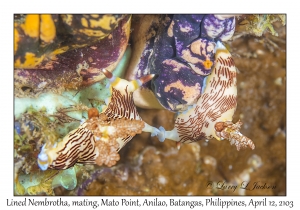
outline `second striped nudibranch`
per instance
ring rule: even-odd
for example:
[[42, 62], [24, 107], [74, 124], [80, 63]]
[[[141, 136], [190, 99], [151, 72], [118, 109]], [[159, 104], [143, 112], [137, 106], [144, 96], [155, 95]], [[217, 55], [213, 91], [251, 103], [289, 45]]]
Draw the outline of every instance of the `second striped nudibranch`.
[[206, 139], [210, 139], [214, 138], [218, 140], [228, 139], [231, 144], [236, 144], [237, 150], [248, 146], [253, 150], [255, 146], [252, 140], [243, 135], [239, 131], [242, 122], [239, 121], [235, 124], [231, 121], [237, 105], [237, 92], [236, 69], [234, 62], [230, 53], [220, 41], [217, 41], [215, 63], [212, 73], [207, 77], [204, 91], [198, 100], [197, 103], [184, 112], [179, 113], [176, 119], [174, 129], [170, 131], [165, 131], [164, 127], [160, 127], [161, 132], [157, 135], [160, 141], [167, 139], [173, 140], [180, 143], [188, 143]]
[[104, 69], [102, 71], [109, 81], [110, 82], [111, 96], [107, 101], [107, 105], [103, 109], [102, 113], [99, 114], [98, 110], [94, 108], [90, 109], [88, 113], [89, 119], [84, 122], [77, 128], [64, 137], [63, 140], [54, 144], [48, 143], [44, 144], [38, 156], [38, 165], [42, 170], [46, 170], [47, 168], [58, 169], [66, 169], [73, 166], [77, 163], [102, 165], [113, 166], [120, 158], [118, 153], [120, 149], [136, 135], [142, 132], [150, 132], [152, 137], [158, 134], [160, 131], [156, 128], [149, 125], [142, 120], [137, 111], [133, 101], [133, 92], [144, 83], [152, 79], [154, 75], [148, 75], [137, 80], [129, 81], [114, 76], [108, 71]]
[[95, 144], [95, 138], [92, 132], [85, 127], [87, 123], [84, 123], [72, 131], [63, 138], [62, 141], [52, 144], [48, 142], [44, 144], [38, 156], [38, 164], [41, 170], [46, 170], [47, 168], [58, 169], [66, 169], [73, 166], [77, 163], [95, 163], [96, 156], [100, 155], [97, 149], [96, 151]]

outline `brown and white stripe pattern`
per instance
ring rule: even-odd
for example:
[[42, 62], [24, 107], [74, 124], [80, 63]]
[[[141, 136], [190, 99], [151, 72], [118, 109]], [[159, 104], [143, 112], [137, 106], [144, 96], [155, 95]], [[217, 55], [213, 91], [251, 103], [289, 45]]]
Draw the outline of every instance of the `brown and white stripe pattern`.
[[[108, 148], [110, 144], [105, 143], [105, 140], [117, 142], [117, 147], [114, 143], [114, 148], [110, 148], [110, 150], [114, 150], [110, 155], [114, 156], [116, 161], [118, 156], [117, 152], [138, 133], [143, 131], [157, 133], [159, 130], [143, 122], [138, 113], [133, 100], [133, 91], [137, 89], [141, 84], [150, 80], [155, 76], [153, 75], [147, 75], [139, 80], [129, 81], [115, 77], [109, 72], [103, 69], [103, 72], [109, 80], [111, 84], [110, 88], [112, 94], [106, 107], [99, 116], [98, 110], [90, 110], [88, 114], [90, 119], [64, 137], [62, 141], [53, 145], [49, 143], [44, 145], [38, 157], [38, 165], [42, 170], [46, 170], [47, 168], [60, 169], [66, 169], [72, 167], [77, 163], [92, 164], [99, 164], [106, 163], [110, 166], [116, 162], [107, 161], [105, 155], [108, 151], [102, 151], [101, 148]], [[101, 127], [104, 129], [97, 133], [94, 129], [98, 128], [101, 124], [94, 126], [86, 126], [93, 121], [92, 117], [96, 120], [103, 120], [104, 126]], [[123, 136], [115, 139], [108, 139], [114, 136], [114, 131], [118, 132], [122, 132]], [[118, 121], [126, 122], [126, 120], [131, 121], [125, 126]], [[105, 117], [100, 119], [100, 116]]]
[[[215, 64], [212, 73], [208, 76], [205, 90], [197, 102], [197, 104], [185, 112], [180, 113], [177, 117], [175, 123], [175, 127], [172, 131], [168, 131], [165, 133], [165, 137], [182, 143], [188, 143], [200, 140], [216, 138], [216, 139], [221, 140], [220, 136], [216, 134], [215, 124], [219, 122], [231, 122], [237, 105], [237, 91], [236, 68], [231, 55], [221, 42], [218, 42], [217, 46]], [[234, 144], [237, 145], [237, 139], [235, 133], [241, 136], [237, 128], [232, 135], [228, 135], [228, 139]], [[252, 141], [245, 138], [240, 138], [241, 142], [243, 140], [243, 145], [249, 145], [253, 150], [254, 146]], [[247, 139], [247, 143], [245, 143]], [[239, 149], [238, 145], [237, 149]]]
[[175, 127], [179, 135], [180, 141], [181, 142], [185, 143], [197, 141], [203, 139], [210, 139], [214, 137], [220, 139], [215, 134], [214, 125], [216, 122], [225, 120], [227, 121], [231, 121], [237, 104], [236, 97], [237, 92], [236, 89], [236, 71], [232, 57], [226, 48], [221, 47], [217, 49], [215, 63], [212, 73], [207, 79], [206, 89], [199, 99], [196, 105], [192, 110], [187, 112], [187, 114], [181, 114], [176, 118]]
[[38, 162], [39, 165], [42, 170], [46, 170], [47, 168], [58, 169], [66, 169], [71, 167], [75, 165], [76, 163], [95, 164], [95, 160], [98, 153], [95, 147], [95, 139], [93, 133], [89, 130], [85, 128], [85, 123], [78, 128], [72, 131], [64, 137], [62, 141], [55, 144], [56, 145], [47, 144], [43, 147], [39, 155]]
[[127, 85], [124, 90], [125, 94], [123, 94], [118, 90], [113, 87], [112, 86], [112, 91], [111, 100], [106, 109], [104, 113], [108, 118], [109, 119], [119, 119], [123, 118], [128, 119], [132, 119], [141, 120], [141, 119], [134, 104], [133, 97], [133, 92], [128, 91], [128, 85]]
[[[153, 74], [147, 75], [137, 80], [128, 81], [117, 77], [116, 78], [109, 72], [104, 69], [102, 71], [109, 80], [111, 84], [110, 89], [111, 87], [111, 96], [108, 103], [106, 108], [102, 112], [107, 116], [109, 120], [123, 119], [130, 120], [138, 120], [144, 123], [144, 127], [143, 132], [151, 132], [154, 136], [159, 130], [149, 125], [142, 120], [137, 111], [137, 109], [134, 103], [133, 96], [133, 92], [140, 87], [140, 85], [147, 82], [152, 79], [155, 75]], [[120, 141], [118, 141], [120, 145], [119, 146], [118, 150], [125, 146], [125, 144], [129, 142], [133, 137], [133, 135], [128, 135]]]
[[[130, 119], [141, 120], [133, 100], [133, 90], [131, 90], [133, 86], [131, 83], [126, 80], [120, 79], [121, 78], [116, 78], [117, 81], [113, 82], [115, 83], [111, 85], [111, 96], [110, 101], [107, 106], [103, 113], [107, 116], [109, 120], [124, 119]], [[120, 141], [119, 142], [119, 146], [118, 151], [125, 146], [125, 144], [129, 142], [133, 137], [134, 136], [129, 135]], [[120, 84], [121, 82], [124, 89], [122, 90], [118, 90], [117, 88]]]

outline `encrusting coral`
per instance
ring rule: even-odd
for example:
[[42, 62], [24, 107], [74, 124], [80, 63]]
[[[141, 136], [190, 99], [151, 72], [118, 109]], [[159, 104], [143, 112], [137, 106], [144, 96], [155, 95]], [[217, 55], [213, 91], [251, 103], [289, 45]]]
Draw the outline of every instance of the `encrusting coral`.
[[15, 183], [15, 191], [17, 195], [26, 195], [24, 194], [35, 195], [43, 194], [50, 195], [54, 195], [53, 189], [60, 186], [68, 190], [73, 190], [77, 185], [77, 181], [76, 174], [79, 169], [77, 167], [73, 167], [66, 170], [54, 170], [40, 171], [34, 174], [28, 175], [24, 174], [17, 177]]
[[266, 14], [258, 14], [254, 15], [249, 15], [241, 17], [240, 17], [242, 21], [238, 24], [247, 26], [245, 31], [249, 33], [259, 37], [263, 35], [266, 31], [268, 31], [274, 36], [278, 36], [278, 34], [275, 30], [273, 24], [276, 22], [280, 21], [282, 25], [286, 25], [286, 19], [285, 15], [281, 14], [274, 15]]

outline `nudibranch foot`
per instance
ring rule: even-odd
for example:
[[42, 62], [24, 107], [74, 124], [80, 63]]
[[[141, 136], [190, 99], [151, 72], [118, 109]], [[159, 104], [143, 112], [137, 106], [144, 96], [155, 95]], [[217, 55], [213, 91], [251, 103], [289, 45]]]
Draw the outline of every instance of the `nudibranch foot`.
[[157, 129], [154, 129], [151, 133], [151, 137], [157, 136], [160, 132], [160, 130], [156, 128]]
[[237, 148], [238, 152], [241, 148], [245, 148], [250, 147], [252, 150], [255, 149], [255, 146], [252, 140], [240, 133], [239, 130], [241, 128], [242, 122], [240, 121], [234, 124], [230, 121], [226, 121], [228, 122], [217, 122], [215, 125], [216, 135], [222, 139], [228, 139], [231, 145], [233, 145], [234, 144]]
[[160, 130], [154, 127], [149, 125], [150, 124], [145, 123], [145, 126], [142, 131], [145, 132], [150, 132], [151, 133], [151, 137], [157, 136], [160, 132]]
[[157, 134], [159, 135], [157, 135], [160, 142], [164, 142], [165, 140], [165, 135], [166, 129], [165, 131], [164, 127], [160, 126], [159, 129], [160, 132]]
[[160, 132], [158, 135], [158, 138], [160, 142], [164, 142], [166, 138], [167, 139], [172, 140], [178, 142], [180, 141], [180, 139], [176, 128], [172, 129], [174, 130], [166, 131], [164, 127], [160, 126], [159, 128]]

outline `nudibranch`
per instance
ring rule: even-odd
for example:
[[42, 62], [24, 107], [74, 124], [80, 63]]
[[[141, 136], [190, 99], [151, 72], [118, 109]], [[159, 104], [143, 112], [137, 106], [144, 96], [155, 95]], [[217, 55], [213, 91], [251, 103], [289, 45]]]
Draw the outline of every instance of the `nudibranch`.
[[[151, 80], [155, 75], [151, 74], [145, 76], [139, 79], [130, 81], [125, 80], [118, 77], [114, 77], [112, 73], [104, 69], [103, 68], [103, 72], [109, 80], [111, 84], [110, 88], [112, 93], [111, 97], [107, 101], [107, 106], [103, 108], [102, 112], [107, 116], [109, 120], [115, 119], [137, 120], [142, 121], [142, 120], [138, 113], [135, 105], [133, 99], [133, 92], [139, 88], [143, 84]], [[143, 132], [150, 132], [152, 137], [159, 133], [158, 129], [149, 125], [143, 121], [144, 125]], [[128, 139], [119, 142], [120, 146], [120, 150], [129, 140], [131, 140], [133, 136], [128, 136]]]
[[236, 145], [237, 149], [244, 148], [248, 146], [253, 150], [255, 146], [251, 139], [248, 138], [239, 132], [241, 125], [240, 121], [234, 124], [232, 120], [237, 104], [237, 89], [236, 68], [232, 56], [222, 43], [217, 41], [215, 63], [212, 73], [206, 79], [206, 86], [201, 96], [195, 105], [191, 106], [187, 111], [179, 112], [175, 122], [175, 126], [173, 130], [167, 131], [162, 127], [159, 128], [161, 132], [157, 135], [160, 141], [167, 139], [182, 143], [189, 143], [201, 140], [210, 139], [214, 138], [218, 140], [228, 139], [230, 143]]
[[56, 169], [66, 169], [73, 166], [77, 163], [91, 163], [89, 164], [95, 163], [96, 156], [100, 154], [99, 153], [95, 146], [95, 138], [92, 132], [85, 127], [87, 123], [84, 123], [72, 131], [63, 138], [62, 141], [52, 144], [48, 142], [44, 144], [38, 156], [38, 164], [41, 170], [45, 170], [49, 168]]
[[133, 92], [144, 83], [152, 79], [154, 75], [148, 75], [137, 80], [129, 81], [116, 77], [110, 72], [104, 69], [101, 71], [108, 79], [110, 83], [111, 97], [106, 101], [107, 105], [103, 107], [103, 111], [99, 114], [97, 110], [93, 107], [88, 113], [89, 118], [76, 129], [67, 134], [61, 141], [54, 144], [48, 143], [44, 144], [38, 156], [38, 165], [43, 171], [49, 168], [56, 169], [66, 169], [72, 167], [77, 163], [88, 164], [95, 164], [100, 165], [104, 164], [110, 167], [116, 164], [116, 163], [120, 158], [118, 153], [120, 149], [136, 135], [142, 132], [150, 132], [152, 137], [160, 132], [158, 129], [149, 125], [142, 120], [138, 113], [133, 101]]

